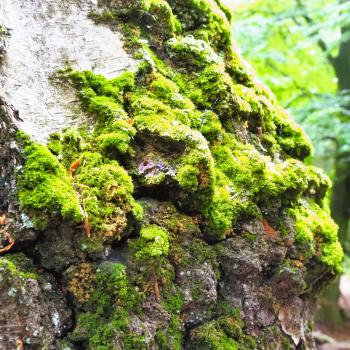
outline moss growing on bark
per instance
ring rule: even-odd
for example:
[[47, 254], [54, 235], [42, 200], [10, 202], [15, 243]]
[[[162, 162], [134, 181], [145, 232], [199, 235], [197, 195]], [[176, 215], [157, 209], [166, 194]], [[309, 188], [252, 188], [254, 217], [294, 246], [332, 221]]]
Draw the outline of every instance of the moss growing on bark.
[[[90, 256], [131, 233], [133, 238], [125, 248], [128, 252], [127, 267], [118, 263], [106, 262], [97, 267], [80, 264], [69, 286], [78, 301], [77, 324], [71, 339], [92, 350], [122, 349], [146, 349], [154, 346], [163, 349], [182, 349], [189, 340], [193, 349], [254, 349], [260, 346], [247, 332], [238, 311], [229, 308], [217, 310], [215, 303], [221, 301], [231, 277], [219, 271], [219, 255], [210, 243], [222, 240], [228, 250], [227, 259], [243, 260], [230, 244], [237, 240], [252, 258], [246, 265], [239, 263], [237, 268], [264, 276], [283, 270], [297, 272], [305, 265], [309, 264], [330, 273], [339, 271], [342, 252], [336, 236], [336, 227], [321, 204], [330, 182], [321, 172], [301, 162], [311, 151], [309, 142], [301, 130], [277, 104], [270, 92], [256, 82], [237, 54], [232, 51], [228, 13], [219, 1], [193, 0], [114, 1], [105, 1], [110, 8], [108, 20], [125, 21], [141, 49], [136, 55], [141, 61], [137, 73], [127, 72], [111, 80], [88, 71], [80, 72], [66, 70], [63, 75], [70, 79], [93, 125], [92, 131], [65, 130], [62, 135], [52, 135], [47, 149], [26, 140], [27, 159], [21, 184], [27, 192], [19, 192], [22, 205], [30, 212], [53, 216], [58, 214], [76, 222], [83, 221], [90, 225], [92, 237], [82, 240], [81, 245]], [[148, 338], [136, 334], [131, 327], [143, 322], [150, 304], [156, 304], [163, 323], [154, 325]], [[207, 286], [214, 304], [208, 306], [202, 299], [204, 286], [200, 278], [191, 280], [193, 265], [199, 275], [211, 271], [211, 286]], [[198, 319], [208, 316], [207, 322], [193, 326], [187, 316], [188, 309], [198, 312]], [[187, 291], [182, 290], [178, 268], [186, 270]], [[265, 251], [271, 242], [276, 249], [276, 256], [268, 261]], [[64, 192], [53, 198], [52, 183], [60, 182]], [[135, 186], [137, 196], [155, 197], [142, 202], [145, 212], [133, 196]], [[46, 174], [31, 186], [32, 171]], [[294, 220], [295, 238], [291, 233], [290, 217]], [[50, 193], [39, 192], [42, 181]], [[185, 322], [190, 331], [188, 337], [183, 336]], [[239, 241], [242, 230], [250, 240]], [[222, 261], [222, 270], [228, 269], [229, 261]], [[209, 264], [211, 269], [201, 270], [203, 264]], [[261, 240], [261, 252], [254, 252]], [[52, 198], [48, 203], [34, 204]], [[290, 258], [283, 261], [283, 253]], [[143, 300], [146, 306], [142, 315]]]
[[[205, 40], [211, 43], [219, 51], [229, 51], [231, 44], [231, 39], [230, 24], [222, 10], [223, 6], [220, 2], [220, 8], [214, 1], [210, 3], [204, 0], [186, 0], [184, 1], [174, 0], [167, 1], [172, 8], [174, 13], [179, 19], [185, 32], [192, 33], [196, 38]], [[225, 11], [226, 15], [229, 11]]]
[[72, 187], [72, 182], [67, 172], [54, 155], [45, 147], [34, 142], [28, 141], [28, 139], [23, 139], [23, 135], [18, 135], [23, 141], [25, 145], [25, 166], [22, 172], [18, 176], [18, 183], [19, 189], [18, 196], [22, 208], [31, 218], [35, 227], [39, 229], [44, 229], [48, 224], [50, 219], [58, 214], [63, 218], [74, 223], [80, 223], [82, 220], [82, 213], [77, 196]]
[[97, 153], [85, 152], [80, 157], [80, 164], [75, 173], [74, 182], [83, 207], [89, 219], [92, 231], [92, 233], [97, 233], [105, 237], [119, 237], [127, 226], [127, 214], [131, 213], [136, 204], [135, 200], [132, 196], [133, 188], [132, 180], [126, 171], [115, 161], [104, 158], [101, 154]]
[[[83, 90], [93, 90], [95, 95], [80, 95], [85, 106], [90, 106], [97, 97], [101, 101], [107, 99], [113, 104], [124, 105], [128, 102], [128, 113], [109, 115], [100, 119], [98, 109], [87, 110], [97, 116], [97, 128], [95, 141], [103, 154], [112, 157], [114, 152], [132, 154], [131, 142], [137, 135], [142, 134], [161, 139], [168, 140], [183, 149], [176, 158], [172, 159], [168, 166], [177, 169], [173, 178], [184, 191], [201, 193], [200, 202], [196, 207], [205, 217], [207, 225], [207, 234], [213, 239], [221, 239], [230, 233], [232, 227], [240, 217], [254, 216], [260, 218], [261, 214], [257, 204], [266, 204], [275, 198], [283, 198], [283, 204], [288, 205], [305, 194], [322, 198], [328, 185], [320, 173], [295, 160], [288, 159], [275, 163], [270, 156], [261, 154], [254, 146], [238, 141], [235, 135], [224, 131], [219, 119], [216, 114], [205, 109], [203, 92], [208, 93], [208, 98], [212, 99], [211, 91], [220, 92], [221, 88], [208, 83], [206, 72], [217, 72], [221, 78], [217, 81], [216, 76], [209, 79], [215, 84], [222, 82], [222, 88], [227, 94], [227, 86], [234, 101], [234, 87], [228, 75], [222, 70], [222, 64], [210, 64], [206, 61], [204, 70], [198, 79], [206, 82], [203, 86], [195, 80], [191, 82], [197, 87], [190, 94], [191, 99], [182, 95], [180, 87], [174, 82], [155, 70], [150, 63], [142, 64], [133, 81], [137, 81], [136, 85], [131, 83], [121, 84], [128, 91], [110, 94], [111, 89], [104, 86], [117, 86], [117, 81], [123, 82], [125, 78], [107, 80], [88, 72], [82, 73], [70, 72], [70, 77]], [[244, 111], [258, 115], [263, 119], [270, 122], [263, 127], [273, 131], [275, 127], [274, 119], [278, 110], [264, 96], [259, 103], [259, 96], [255, 93], [248, 98], [247, 91], [244, 95], [241, 88], [239, 95], [238, 111]], [[282, 139], [293, 146], [288, 150], [299, 154], [301, 159], [307, 153], [297, 150], [298, 145], [303, 149], [304, 137], [296, 138], [298, 131], [290, 133]], [[143, 180], [147, 186], [160, 185], [168, 180], [169, 175], [163, 171]], [[225, 115], [225, 110], [235, 111], [227, 100], [219, 102], [219, 115]], [[213, 143], [210, 148], [205, 136]], [[203, 113], [197, 109], [196, 105], [204, 109]], [[196, 89], [201, 94], [194, 98]], [[125, 97], [124, 102], [120, 100], [120, 95]], [[118, 132], [112, 133], [114, 126]], [[285, 121], [291, 130], [292, 126]]]
[[13, 277], [18, 277], [23, 280], [32, 279], [38, 280], [41, 277], [34, 267], [32, 261], [27, 258], [23, 253], [18, 253], [16, 254], [11, 254], [0, 258], [0, 274], [2, 269], [6, 269]]
[[200, 326], [191, 332], [191, 340], [189, 349], [231, 350], [248, 350], [257, 348], [257, 342], [254, 337], [245, 335], [243, 331], [244, 324], [240, 317], [240, 311], [237, 309], [228, 308], [222, 312], [224, 313], [215, 320]]
[[296, 207], [292, 209], [289, 209], [289, 212], [295, 220], [295, 242], [299, 248], [298, 251], [302, 260], [308, 260], [315, 256], [323, 264], [337, 272], [341, 271], [341, 264], [343, 257], [343, 252], [340, 244], [338, 240], [337, 232], [338, 228], [330, 216], [326, 209], [321, 207], [311, 200], [307, 201], [300, 201]]
[[171, 39], [166, 43], [166, 47], [170, 58], [176, 62], [179, 66], [183, 66], [182, 65], [195, 67], [200, 69], [211, 63], [220, 63], [220, 58], [211, 47], [207, 41], [196, 39], [192, 36], [185, 36]]
[[[142, 337], [132, 332], [130, 328], [130, 312], [137, 312], [139, 307], [140, 297], [133, 287], [129, 283], [126, 274], [124, 264], [104, 262], [96, 271], [92, 287], [88, 300], [82, 307], [82, 311], [77, 314], [77, 325], [71, 337], [73, 341], [87, 343], [88, 348], [92, 350], [111, 350], [121, 346], [125, 349], [129, 350], [140, 349], [146, 349], [146, 345]], [[116, 334], [119, 334], [117, 341]]]

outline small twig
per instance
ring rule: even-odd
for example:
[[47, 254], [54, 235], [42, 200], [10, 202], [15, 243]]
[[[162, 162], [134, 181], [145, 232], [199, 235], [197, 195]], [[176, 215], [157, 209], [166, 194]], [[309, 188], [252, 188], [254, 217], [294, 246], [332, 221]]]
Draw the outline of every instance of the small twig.
[[76, 171], [80, 164], [80, 159], [78, 159], [72, 163], [69, 169], [69, 173], [71, 177], [73, 177], [73, 173]]
[[5, 214], [4, 214], [0, 216], [0, 225], [5, 225], [7, 220]]
[[5, 233], [5, 237], [6, 237], [9, 243], [7, 246], [1, 249], [0, 250], [0, 254], [4, 253], [12, 249], [13, 245], [15, 244], [15, 240], [13, 238], [9, 233]]
[[[90, 224], [88, 215], [86, 210], [85, 203], [83, 195], [77, 196], [80, 197], [81, 197], [82, 203], [82, 209], [84, 220], [84, 226], [87, 237], [90, 238], [91, 234], [91, 226]], [[69, 169], [69, 173], [72, 179], [74, 173], [78, 168], [80, 164], [80, 159], [76, 159], [71, 165]]]
[[86, 209], [84, 199], [82, 200], [83, 204], [83, 208], [84, 222], [84, 226], [87, 237], [90, 238], [91, 234], [91, 226], [90, 224], [88, 215]]
[[20, 339], [19, 338], [16, 342], [16, 350], [24, 350], [24, 344], [22, 340]]
[[156, 299], [159, 303], [160, 299], [160, 292], [157, 278], [155, 273], [153, 273], [154, 285], [154, 290], [156, 297]]
[[261, 222], [263, 226], [264, 231], [268, 236], [273, 237], [277, 237], [275, 236], [279, 233], [274, 229], [272, 228], [266, 219], [263, 219]]

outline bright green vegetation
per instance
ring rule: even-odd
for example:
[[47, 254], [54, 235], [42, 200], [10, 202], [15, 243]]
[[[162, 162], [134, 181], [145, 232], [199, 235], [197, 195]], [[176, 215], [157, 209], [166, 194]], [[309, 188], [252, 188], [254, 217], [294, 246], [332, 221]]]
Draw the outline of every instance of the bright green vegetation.
[[[26, 163], [23, 175], [19, 175], [19, 198], [23, 209], [29, 213], [37, 228], [45, 228], [50, 218], [59, 212], [63, 218], [75, 223], [80, 223], [84, 220], [89, 226], [92, 233], [100, 237], [102, 241], [120, 237], [127, 225], [127, 214], [132, 213], [138, 221], [142, 216], [140, 208], [132, 196], [134, 189], [132, 181], [126, 170], [120, 166], [117, 160], [119, 154], [126, 154], [132, 151], [129, 145], [136, 131], [129, 122], [127, 115], [122, 109], [123, 93], [133, 86], [134, 74], [126, 73], [109, 83], [103, 76], [96, 76], [89, 72], [83, 73], [72, 73], [71, 77], [77, 87], [89, 83], [89, 89], [82, 88], [80, 93], [87, 111], [96, 117], [97, 126], [94, 132], [90, 137], [85, 130], [66, 129], [62, 135], [56, 133], [51, 135], [47, 147], [28, 141], [25, 136], [19, 135], [24, 141], [25, 147]], [[72, 164], [76, 164], [71, 178], [68, 171]], [[103, 97], [96, 94], [101, 91], [107, 95]], [[96, 247], [101, 247], [98, 243]]]
[[19, 192], [18, 194], [20, 203], [22, 207], [29, 215], [33, 221], [34, 226], [39, 229], [44, 229], [48, 224], [50, 218], [58, 214], [73, 223], [78, 223], [82, 221], [82, 215], [78, 199], [72, 187], [72, 182], [67, 172], [57, 159], [46, 147], [37, 144], [28, 140], [25, 135], [19, 133], [18, 138], [23, 141], [25, 148], [26, 163], [22, 173], [18, 177]]
[[[131, 156], [134, 152], [129, 142], [137, 135], [148, 135], [155, 138], [168, 139], [177, 144], [184, 150], [168, 164], [178, 170], [174, 178], [182, 189], [190, 193], [200, 192], [202, 200], [196, 208], [203, 213], [208, 222], [208, 235], [222, 239], [241, 215], [254, 215], [260, 217], [259, 210], [256, 205], [256, 198], [262, 201], [283, 195], [285, 200], [294, 200], [309, 190], [318, 191], [326, 181], [321, 174], [297, 161], [288, 160], [276, 165], [270, 156], [261, 154], [257, 149], [238, 140], [234, 134], [223, 131], [223, 127], [215, 113], [204, 110], [197, 109], [191, 100], [180, 93], [180, 88], [172, 81], [154, 69], [149, 63], [144, 63], [132, 80], [130, 74], [110, 81], [100, 76], [96, 76], [89, 72], [68, 72], [68, 75], [79, 88], [83, 104], [89, 112], [96, 116], [97, 126], [93, 136], [98, 136], [91, 142], [97, 144], [102, 153], [112, 155], [128, 152]], [[116, 91], [116, 82], [123, 81], [125, 76], [131, 81], [139, 81], [143, 84], [137, 87], [132, 83], [123, 84], [127, 89], [128, 114], [123, 108], [124, 103], [120, 99], [121, 93]], [[289, 147], [298, 153], [300, 130], [293, 127], [287, 119], [283, 122], [289, 129]], [[167, 174], [161, 172], [142, 180], [147, 185], [158, 185], [166, 181]], [[106, 130], [122, 122], [126, 124], [119, 135], [104, 134]], [[109, 143], [110, 150], [106, 153], [106, 140], [114, 141]], [[297, 130], [295, 136], [291, 130]], [[207, 141], [203, 134], [209, 136]], [[304, 137], [301, 144], [304, 148]], [[84, 92], [92, 90], [89, 94]], [[216, 90], [215, 86], [210, 88]], [[293, 148], [294, 143], [298, 144]]]

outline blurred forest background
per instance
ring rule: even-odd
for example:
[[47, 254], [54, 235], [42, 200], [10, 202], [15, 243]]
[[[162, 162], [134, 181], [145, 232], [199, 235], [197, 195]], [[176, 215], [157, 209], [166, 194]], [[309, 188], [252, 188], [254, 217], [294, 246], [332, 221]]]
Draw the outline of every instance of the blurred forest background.
[[321, 302], [322, 307], [317, 315], [318, 327], [323, 331], [335, 337], [350, 337], [350, 297], [345, 295], [350, 292], [350, 120], [350, 0], [232, 0], [226, 2], [234, 7], [235, 20], [233, 29], [237, 43], [247, 61], [253, 66], [261, 80], [270, 87], [280, 102], [293, 116], [296, 121], [303, 126], [314, 144], [314, 155], [309, 162], [323, 168], [333, 181], [333, 188], [329, 196], [333, 217], [339, 226], [339, 235], [347, 256], [344, 262], [344, 270], [341, 282], [337, 281], [325, 292]]

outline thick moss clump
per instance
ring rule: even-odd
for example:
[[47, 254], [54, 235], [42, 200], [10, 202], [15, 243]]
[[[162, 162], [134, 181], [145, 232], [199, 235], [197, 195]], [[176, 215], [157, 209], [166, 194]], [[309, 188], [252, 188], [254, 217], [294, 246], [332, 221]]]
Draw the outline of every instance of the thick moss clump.
[[[100, 152], [110, 157], [127, 152], [132, 156], [136, 151], [133, 140], [148, 138], [167, 141], [167, 147], [173, 148], [176, 156], [161, 158], [164, 169], [138, 178], [142, 185], [149, 187], [164, 185], [174, 182], [180, 187], [184, 194], [181, 199], [188, 201], [186, 205], [203, 214], [205, 221], [205, 232], [210, 239], [222, 239], [229, 235], [237, 220], [253, 216], [259, 218], [263, 217], [260, 207], [265, 206], [277, 200], [281, 200], [281, 206], [287, 206], [297, 202], [303, 196], [308, 196], [319, 202], [323, 197], [328, 186], [328, 181], [319, 171], [287, 156], [284, 161], [275, 161], [270, 154], [263, 154], [255, 146], [244, 143], [233, 130], [224, 131], [225, 125], [214, 112], [199, 108], [193, 95], [186, 97], [181, 93], [181, 87], [158, 71], [150, 62], [144, 62], [135, 76], [126, 74], [111, 81], [90, 72], [69, 72], [69, 76], [80, 90], [79, 94], [86, 109], [96, 117], [96, 127], [92, 143], [98, 145]], [[278, 111], [273, 107], [269, 109], [259, 101], [257, 94], [248, 97], [240, 91], [241, 97], [240, 105], [250, 113], [255, 113], [268, 121], [265, 128], [275, 129], [274, 117]], [[290, 151], [304, 157], [304, 136], [286, 119], [283, 124], [296, 131], [282, 138]], [[125, 122], [125, 127], [120, 134], [109, 133], [113, 126]], [[157, 148], [148, 155], [147, 162], [159, 162]], [[217, 86], [199, 87], [200, 92], [222, 91]], [[108, 106], [118, 106], [111, 110], [102, 102], [101, 108], [92, 107], [105, 100], [109, 101]], [[235, 91], [229, 76], [223, 72], [228, 85]], [[224, 108], [237, 112], [234, 108], [235, 104], [226, 103]], [[194, 203], [190, 203], [192, 196], [197, 193], [199, 197]], [[197, 78], [204, 79], [207, 68]], [[204, 66], [212, 67], [205, 59]], [[302, 137], [302, 142], [292, 141]], [[275, 140], [272, 150], [278, 146]], [[201, 94], [200, 101], [206, 101]], [[88, 95], [83, 91], [92, 91]], [[124, 85], [125, 77], [129, 80]], [[169, 169], [174, 169], [171, 175]], [[130, 171], [137, 173], [137, 169]]]
[[131, 179], [128, 174], [116, 161], [104, 159], [102, 155], [98, 153], [84, 152], [80, 157], [80, 165], [75, 174], [74, 182], [84, 210], [89, 220], [91, 226], [92, 232], [96, 232], [103, 236], [110, 237], [120, 236], [128, 224], [126, 214], [131, 213], [136, 204], [132, 196], [134, 188]]
[[180, 65], [185, 64], [200, 68], [205, 66], [211, 63], [218, 63], [220, 60], [220, 58], [206, 41], [202, 40], [198, 40], [191, 36], [184, 36], [186, 37], [175, 38], [167, 41], [167, 49], [171, 58], [176, 61]]
[[169, 239], [168, 234], [165, 230], [160, 227], [154, 225], [152, 226], [148, 226], [141, 229], [139, 238], [135, 245], [138, 249], [135, 256], [137, 260], [142, 261], [148, 262], [149, 260], [153, 260], [158, 258], [162, 256], [167, 256], [169, 251]]
[[319, 206], [314, 201], [310, 200], [311, 201], [300, 201], [296, 207], [292, 209], [289, 209], [289, 212], [295, 220], [295, 240], [300, 256], [298, 258], [305, 262], [315, 256], [320, 262], [328, 267], [333, 269], [337, 272], [339, 272], [343, 256], [343, 252], [337, 236], [338, 227], [337, 226], [332, 219], [326, 209]]
[[[231, 44], [231, 35], [229, 21], [226, 17], [227, 11], [219, 1], [215, 2], [211, 2], [203, 0], [187, 0], [183, 1], [175, 0], [170, 0], [169, 3], [172, 8], [174, 13], [179, 19], [183, 27], [184, 31], [192, 33], [196, 38], [205, 40], [212, 43], [217, 50], [225, 53], [229, 52]], [[221, 10], [224, 9], [225, 13]]]
[[30, 141], [23, 135], [19, 134], [25, 145], [24, 153], [26, 158], [24, 170], [19, 174], [18, 179], [19, 191], [18, 195], [21, 206], [26, 211], [33, 221], [34, 227], [42, 229], [48, 225], [50, 218], [58, 214], [72, 223], [78, 223], [82, 221], [82, 213], [77, 196], [72, 187], [72, 182], [67, 172], [54, 155], [45, 147]]
[[243, 331], [244, 324], [240, 317], [240, 313], [238, 309], [233, 309], [227, 308], [223, 315], [214, 320], [196, 328], [191, 334], [191, 340], [189, 349], [227, 350], [245, 350], [258, 348], [254, 337], [246, 336]]

